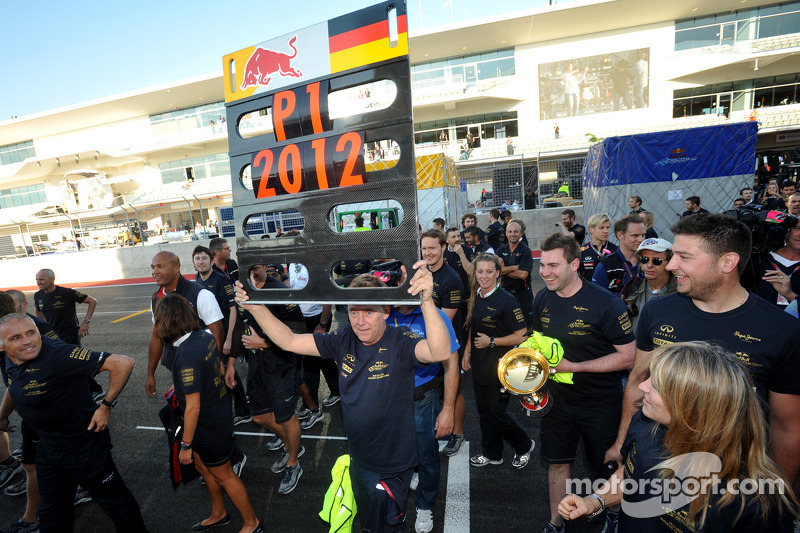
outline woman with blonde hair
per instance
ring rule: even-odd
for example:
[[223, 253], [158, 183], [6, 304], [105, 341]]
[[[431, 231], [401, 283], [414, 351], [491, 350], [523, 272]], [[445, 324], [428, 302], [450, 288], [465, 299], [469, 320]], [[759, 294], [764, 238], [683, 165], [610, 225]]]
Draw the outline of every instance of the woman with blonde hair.
[[481, 453], [470, 458], [470, 465], [478, 467], [503, 464], [504, 439], [514, 448], [515, 454], [511, 465], [518, 469], [524, 468], [529, 461], [535, 443], [506, 412], [510, 397], [508, 393], [502, 393], [497, 371], [498, 362], [507, 351], [523, 342], [527, 327], [518, 300], [498, 285], [502, 266], [500, 259], [495, 254], [481, 253], [474, 259], [470, 282], [472, 296], [469, 301], [465, 327], [469, 329], [461, 367], [466, 371], [472, 369], [475, 396], [481, 431]]
[[[767, 454], [767, 429], [762, 405], [756, 394], [748, 371], [736, 356], [713, 344], [702, 342], [674, 343], [657, 349], [650, 356], [650, 378], [638, 386], [644, 393], [642, 408], [633, 418], [621, 452], [626, 461], [600, 489], [587, 497], [569, 495], [559, 503], [559, 513], [567, 520], [598, 514], [607, 506], [622, 504], [618, 533], [638, 531], [737, 532], [753, 531], [790, 532], [797, 514], [797, 503], [789, 483], [783, 480], [778, 468]], [[666, 487], [681, 488], [666, 494], [658, 490]]]

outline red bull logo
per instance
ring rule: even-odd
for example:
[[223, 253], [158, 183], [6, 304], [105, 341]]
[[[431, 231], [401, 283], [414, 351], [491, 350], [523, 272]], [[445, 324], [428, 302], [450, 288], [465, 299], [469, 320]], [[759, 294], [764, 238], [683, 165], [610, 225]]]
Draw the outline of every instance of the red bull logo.
[[670, 157], [673, 158], [677, 158], [684, 157], [686, 153], [686, 150], [680, 148], [676, 148], [671, 152]]
[[283, 77], [289, 76], [298, 78], [302, 77], [302, 72], [292, 67], [290, 62], [297, 57], [298, 51], [295, 45], [298, 36], [295, 35], [289, 40], [288, 45], [293, 51], [292, 55], [263, 48], [257, 47], [246, 63], [241, 88], [243, 90], [249, 87], [267, 86], [271, 80], [271, 75], [278, 74]]

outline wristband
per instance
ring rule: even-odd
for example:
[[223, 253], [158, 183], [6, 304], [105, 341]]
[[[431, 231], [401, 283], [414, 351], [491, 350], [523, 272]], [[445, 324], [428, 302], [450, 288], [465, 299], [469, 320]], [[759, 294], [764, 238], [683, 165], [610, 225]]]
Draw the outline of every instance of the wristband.
[[103, 399], [101, 402], [101, 404], [106, 406], [110, 408], [112, 408], [116, 405], [118, 400], [115, 399], [114, 401], [108, 401], [107, 399]]
[[604, 511], [606, 506], [603, 498], [599, 495], [594, 493], [587, 496], [587, 498], [596, 500], [600, 503], [601, 507], [596, 511], [591, 514], [587, 517], [591, 519], [600, 514]]
[[180, 445], [181, 450], [190, 450], [192, 447], [192, 443], [181, 440]]
[[323, 327], [323, 328], [327, 328], [328, 324], [329, 323], [319, 322], [319, 325]]

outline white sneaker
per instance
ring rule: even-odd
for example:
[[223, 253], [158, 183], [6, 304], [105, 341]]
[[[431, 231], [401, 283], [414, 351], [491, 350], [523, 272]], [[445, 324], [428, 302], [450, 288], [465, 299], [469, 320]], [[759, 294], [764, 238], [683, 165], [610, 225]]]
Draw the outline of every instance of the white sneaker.
[[434, 524], [431, 510], [427, 510], [417, 509], [416, 513], [417, 513], [415, 525], [415, 529], [416, 533], [430, 533], [433, 529]]

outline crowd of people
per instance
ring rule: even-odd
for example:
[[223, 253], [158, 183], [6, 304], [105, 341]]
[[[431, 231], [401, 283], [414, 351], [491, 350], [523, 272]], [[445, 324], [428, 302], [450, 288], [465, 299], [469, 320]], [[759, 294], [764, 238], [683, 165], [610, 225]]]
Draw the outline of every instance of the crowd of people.
[[[565, 531], [564, 521], [605, 512], [605, 531], [790, 531], [796, 517], [800, 446], [799, 325], [795, 313], [800, 286], [791, 278], [800, 268], [800, 227], [788, 228], [784, 247], [752, 257], [752, 230], [731, 216], [704, 212], [697, 197], [687, 198], [687, 212], [671, 229], [675, 242], [658, 237], [639, 196], [629, 198], [631, 212], [615, 221], [599, 212], [580, 225], [572, 208], [564, 210], [554, 232], [540, 243], [539, 275], [545, 287], [534, 295], [532, 288], [533, 259], [524, 221], [508, 211], [491, 210], [485, 231], [474, 214], [463, 215], [459, 229], [440, 219], [420, 235], [421, 260], [398, 276], [419, 306], [251, 304], [245, 288], [303, 288], [309, 275], [303, 264], [256, 263], [241, 273], [226, 239], [216, 238], [192, 251], [194, 282], [181, 275], [181, 258], [168, 250], [155, 254], [150, 267], [157, 289], [151, 299], [152, 328], [145, 391], [154, 398], [159, 363], [171, 373], [170, 403], [182, 423], [174, 438], [177, 462], [198, 472], [208, 490], [212, 511], [191, 529], [199, 532], [230, 523], [224, 493], [242, 517], [242, 533], [264, 531], [239, 475], [248, 459], [234, 441], [234, 426], [254, 422], [275, 435], [266, 448], [280, 452], [269, 470], [280, 475], [279, 497], [295, 491], [303, 475], [301, 434], [325, 419], [325, 411], [340, 403], [348, 449], [350, 515], [343, 519], [368, 531], [405, 531], [405, 509], [414, 489], [415, 532], [432, 532], [442, 460], [461, 451], [467, 410], [461, 382], [470, 375], [481, 439], [468, 463], [477, 468], [503, 464], [505, 442], [513, 451], [512, 468], [525, 469], [537, 445], [548, 472], [549, 533]], [[27, 494], [26, 512], [10, 531], [71, 531], [74, 504], [94, 498], [121, 531], [147, 531], [137, 503], [115, 468], [106, 424], [132, 369], [133, 358], [81, 348], [98, 303], [92, 296], [55, 284], [55, 272], [46, 269], [36, 273], [35, 315], [27, 314], [27, 299], [21, 291], [0, 292], [0, 346], [5, 352], [3, 377], [7, 387], [0, 410], [0, 430], [9, 431], [9, 416], [15, 408], [23, 420], [20, 458], [0, 438], [0, 482], [8, 494]], [[535, 439], [506, 412], [511, 398], [497, 377], [498, 360], [510, 349], [523, 343], [535, 331], [561, 345], [565, 355], [556, 368], [572, 378], [548, 383], [554, 406], [541, 420], [540, 433]], [[717, 454], [721, 482], [746, 478], [784, 481], [781, 494], [709, 494], [646, 514], [632, 511], [656, 492], [629, 497], [624, 491], [625, 480], [665, 479], [685, 472], [684, 455]], [[343, 286], [377, 288], [385, 284], [373, 259], [350, 259], [337, 264], [332, 273]], [[568, 494], [568, 483], [581, 441], [591, 475], [609, 480], [588, 496]], [[752, 292], [742, 286], [749, 268], [761, 269]], [[783, 209], [790, 212], [794, 191], [783, 186]], [[102, 370], [110, 374], [106, 391], [93, 378]], [[236, 374], [239, 357], [247, 364], [246, 380]], [[331, 394], [320, 402], [321, 375]], [[77, 317], [76, 303], [88, 306], [83, 320]], [[447, 440], [440, 455], [436, 439]], [[26, 477], [10, 484], [23, 469]]]

